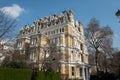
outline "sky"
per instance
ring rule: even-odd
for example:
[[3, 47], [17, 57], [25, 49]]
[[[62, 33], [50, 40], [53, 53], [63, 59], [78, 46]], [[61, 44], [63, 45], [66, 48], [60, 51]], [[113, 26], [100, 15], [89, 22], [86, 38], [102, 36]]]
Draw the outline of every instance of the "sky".
[[28, 24], [32, 24], [36, 19], [43, 18], [46, 16], [49, 16], [55, 13], [60, 15], [63, 12], [61, 11], [72, 9], [74, 13], [75, 19], [75, 20], [82, 21], [84, 28], [86, 27], [90, 20], [90, 19], [94, 17], [95, 18], [100, 21], [100, 25], [103, 26], [109, 25], [113, 31], [115, 35], [113, 43], [115, 43], [112, 45], [116, 48], [120, 49], [120, 23], [118, 23], [118, 19], [115, 15], [115, 14], [120, 7], [120, 0], [0, 0], [0, 10], [4, 10], [8, 11], [10, 16], [13, 18], [18, 18], [18, 24], [17, 31], [19, 31], [24, 25]]

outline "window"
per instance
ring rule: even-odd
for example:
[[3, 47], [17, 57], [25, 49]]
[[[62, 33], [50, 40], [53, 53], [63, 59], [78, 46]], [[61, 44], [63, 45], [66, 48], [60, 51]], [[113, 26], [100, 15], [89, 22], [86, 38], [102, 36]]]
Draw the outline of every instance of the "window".
[[60, 43], [60, 38], [58, 38], [60, 37], [56, 38], [56, 42], [58, 46]]
[[33, 26], [34, 32], [36, 31], [35, 26]]
[[55, 30], [54, 29], [53, 34], [55, 34]]
[[85, 76], [86, 77], [87, 70], [86, 69], [88, 68], [84, 68]]
[[75, 56], [74, 51], [71, 51], [71, 61], [75, 61]]
[[17, 47], [20, 48], [22, 47], [22, 42], [21, 41], [19, 42], [18, 43]]
[[61, 52], [60, 48], [59, 51], [60, 52]]
[[78, 29], [79, 33], [80, 31], [80, 26]]
[[83, 50], [83, 44], [80, 45], [81, 50]]
[[60, 28], [60, 32], [61, 34], [61, 30]]
[[74, 40], [74, 44], [76, 47], [77, 43], [76, 39], [74, 39]]
[[30, 28], [28, 31], [28, 35], [30, 32]]
[[78, 59], [80, 62], [80, 54], [78, 54]]
[[25, 33], [26, 32], [23, 32], [23, 36]]
[[79, 69], [80, 73], [80, 77], [84, 76], [83, 75], [83, 69], [81, 68]]
[[47, 59], [49, 56], [49, 50], [47, 50], [46, 52], [45, 50], [46, 56]]
[[31, 40], [31, 44], [33, 44], [33, 37]]
[[58, 29], [56, 29], [56, 33], [58, 33]]
[[55, 38], [52, 39], [53, 43], [55, 43]]
[[81, 56], [81, 61], [84, 62], [84, 57], [82, 53]]
[[34, 38], [34, 44], [38, 43], [37, 42], [37, 38]]
[[37, 38], [32, 38], [31, 41], [32, 46], [33, 45], [37, 43]]
[[32, 60], [32, 62], [35, 58], [35, 54], [33, 50], [30, 55], [30, 60]]
[[62, 28], [62, 32], [64, 32], [64, 28]]
[[47, 35], [47, 33], [44, 34]]
[[53, 31], [51, 31], [51, 34], [53, 34]]
[[72, 67], [72, 76], [74, 76], [74, 67]]
[[42, 24], [41, 24], [41, 28], [42, 30], [44, 25]]
[[75, 54], [71, 53], [71, 61], [74, 61], [74, 55]]
[[40, 26], [40, 22], [38, 22], [38, 26]]
[[58, 46], [60, 43], [60, 37], [58, 37]]
[[73, 53], [73, 51], [70, 52]]
[[48, 35], [50, 35], [50, 32], [48, 32]]

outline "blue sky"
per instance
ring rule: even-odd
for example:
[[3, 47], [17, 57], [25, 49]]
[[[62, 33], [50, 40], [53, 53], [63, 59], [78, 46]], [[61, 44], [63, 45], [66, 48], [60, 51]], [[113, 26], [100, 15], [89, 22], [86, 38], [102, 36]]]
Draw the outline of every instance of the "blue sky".
[[[14, 17], [18, 17], [19, 18], [18, 31], [26, 24], [32, 24], [33, 21], [39, 18], [43, 18], [43, 17], [51, 15], [55, 13], [60, 14], [61, 14], [62, 11], [66, 9], [72, 9], [74, 11], [75, 19], [83, 22], [84, 28], [89, 23], [90, 19], [94, 17], [98, 19], [100, 22], [101, 26], [109, 25], [112, 29], [113, 30], [115, 35], [114, 42], [114, 47], [116, 47], [120, 49], [120, 23], [118, 23], [118, 20], [116, 16], [115, 17], [115, 13], [119, 8], [120, 10], [120, 0], [0, 0], [0, 9], [4, 9], [6, 6], [7, 8], [11, 7], [13, 8], [10, 8], [11, 12], [13, 12], [12, 16]], [[16, 9], [18, 10], [17, 13], [15, 13]], [[13, 7], [18, 7], [16, 8], [12, 9], [14, 8]]]

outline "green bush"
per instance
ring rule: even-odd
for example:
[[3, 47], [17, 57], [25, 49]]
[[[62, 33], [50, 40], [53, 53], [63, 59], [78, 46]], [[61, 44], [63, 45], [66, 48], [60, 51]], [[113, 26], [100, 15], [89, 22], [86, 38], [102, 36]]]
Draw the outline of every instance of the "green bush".
[[[28, 69], [21, 69], [7, 68], [0, 68], [0, 80], [31, 80], [32, 70]], [[38, 73], [37, 80], [59, 80], [59, 73], [57, 72], [48, 72], [38, 71]]]
[[4, 61], [1, 66], [3, 68], [26, 68], [27, 66], [25, 62], [23, 61]]
[[37, 80], [59, 80], [59, 73], [57, 72], [45, 72], [39, 71], [38, 74]]
[[31, 79], [31, 75], [32, 71], [31, 70], [23, 69], [14, 69], [6, 68], [2, 69], [1, 67], [0, 72], [0, 80], [30, 80]]

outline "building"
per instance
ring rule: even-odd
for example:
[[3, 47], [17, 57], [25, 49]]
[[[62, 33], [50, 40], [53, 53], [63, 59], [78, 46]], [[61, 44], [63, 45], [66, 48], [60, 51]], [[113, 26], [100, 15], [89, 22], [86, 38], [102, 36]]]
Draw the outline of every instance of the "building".
[[[66, 75], [68, 75], [69, 80], [70, 79], [74, 79], [76, 78], [82, 80], [88, 80], [88, 55], [87, 48], [85, 42], [83, 28], [82, 23], [77, 21], [74, 21], [74, 14], [72, 10], [66, 11], [67, 10], [63, 11], [61, 15], [53, 14], [55, 15], [44, 17], [44, 19], [40, 19], [35, 21], [31, 26], [26, 24], [20, 32], [17, 38], [16, 45], [16, 50], [19, 50], [20, 54], [25, 54], [25, 53], [27, 50], [26, 45], [28, 44], [30, 49], [30, 53], [29, 51], [30, 56], [29, 57], [31, 61], [35, 62], [40, 61], [43, 57], [44, 54], [41, 53], [42, 47], [43, 46], [46, 44], [47, 44], [47, 39], [48, 37], [51, 41], [55, 41], [59, 47], [62, 53], [69, 55], [69, 57], [67, 60], [67, 61], [62, 60], [61, 63], [61, 74]], [[40, 69], [40, 64], [39, 67]]]

